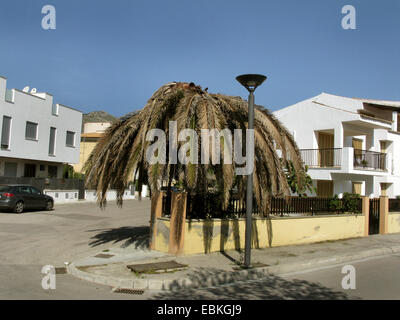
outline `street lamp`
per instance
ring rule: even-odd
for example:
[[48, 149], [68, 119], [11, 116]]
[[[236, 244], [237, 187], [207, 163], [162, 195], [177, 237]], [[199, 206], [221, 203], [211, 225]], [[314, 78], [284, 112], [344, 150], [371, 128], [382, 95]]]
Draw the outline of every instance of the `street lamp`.
[[[251, 268], [251, 248], [252, 218], [253, 196], [253, 171], [248, 175], [247, 184], [246, 207], [246, 215], [245, 238], [245, 247], [244, 268]], [[256, 88], [264, 82], [267, 78], [266, 76], [257, 74], [247, 74], [239, 76], [235, 79], [249, 91], [248, 106], [248, 129], [254, 129], [254, 92]]]

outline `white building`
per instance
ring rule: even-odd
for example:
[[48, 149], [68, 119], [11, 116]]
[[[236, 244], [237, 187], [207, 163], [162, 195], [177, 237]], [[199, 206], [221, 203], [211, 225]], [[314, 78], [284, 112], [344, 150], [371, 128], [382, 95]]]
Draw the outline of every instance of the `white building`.
[[400, 125], [398, 112], [400, 108], [400, 101], [390, 101], [349, 98], [323, 93], [322, 94], [274, 112], [274, 114], [291, 132], [301, 151], [302, 157], [305, 163], [309, 168], [308, 172], [317, 188], [317, 196], [330, 196], [347, 192], [375, 197], [386, 195], [392, 198], [400, 194]]
[[0, 176], [15, 177], [61, 178], [63, 173], [63, 163], [79, 163], [80, 140], [82, 120], [82, 112], [53, 102], [53, 95], [46, 93], [37, 93], [35, 89], [29, 92], [6, 88], [6, 78], [0, 76], [0, 124], [1, 128], [0, 167]]

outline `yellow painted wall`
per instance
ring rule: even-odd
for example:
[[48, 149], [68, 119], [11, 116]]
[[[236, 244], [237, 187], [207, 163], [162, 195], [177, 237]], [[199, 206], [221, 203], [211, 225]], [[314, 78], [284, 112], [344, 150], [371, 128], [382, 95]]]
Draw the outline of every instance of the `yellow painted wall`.
[[[364, 225], [365, 221], [363, 215], [334, 215], [336, 216], [291, 218], [273, 218], [270, 220], [260, 218], [253, 221], [253, 248], [265, 248], [279, 246], [309, 243], [358, 237], [364, 236]], [[228, 220], [212, 219], [214, 220], [196, 221], [186, 221], [186, 226], [184, 238], [184, 254], [204, 253], [244, 248], [245, 230], [245, 219], [232, 219]], [[164, 252], [168, 252], [168, 248], [169, 230], [169, 221], [159, 219], [157, 227], [162, 225], [163, 231], [157, 230], [157, 237], [155, 249]]]
[[73, 165], [74, 171], [78, 172], [82, 172], [81, 171], [86, 161], [90, 155], [97, 143], [97, 141], [81, 141], [80, 146], [80, 160], [78, 164]]
[[400, 233], [400, 213], [389, 213], [388, 226], [388, 233]]
[[156, 222], [156, 229], [155, 250], [168, 253], [169, 233], [170, 227], [170, 223], [169, 219], [162, 218], [158, 218]]

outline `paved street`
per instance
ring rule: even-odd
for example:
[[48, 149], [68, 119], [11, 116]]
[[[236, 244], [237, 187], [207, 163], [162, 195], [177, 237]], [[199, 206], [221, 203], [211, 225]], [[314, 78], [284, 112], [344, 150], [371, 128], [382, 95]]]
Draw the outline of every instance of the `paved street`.
[[331, 267], [308, 271], [295, 274], [289, 274], [277, 276], [271, 276], [266, 279], [242, 282], [230, 285], [226, 285], [215, 288], [181, 290], [177, 293], [167, 292], [159, 292], [152, 295], [151, 299], [218, 299], [222, 300], [227, 299], [254, 300], [259, 299], [263, 300], [268, 299], [348, 299], [400, 299], [400, 255], [390, 255], [369, 259], [350, 263], [356, 268], [356, 290], [344, 290], [341, 286], [342, 279], [345, 275], [341, 273], [343, 264]]
[[53, 212], [29, 212], [19, 215], [8, 213], [0, 213], [0, 299], [219, 299], [352, 299], [400, 299], [400, 255], [390, 255], [350, 263], [356, 268], [356, 290], [342, 290], [341, 283], [343, 276], [340, 265], [300, 273], [269, 277], [261, 280], [241, 282], [220, 287], [201, 289], [183, 289], [178, 292], [153, 291], [147, 290], [143, 295], [121, 294], [113, 293], [110, 287], [87, 282], [66, 274], [57, 274], [56, 290], [43, 290], [41, 286], [42, 275], [41, 268], [45, 265], [63, 266], [64, 261], [73, 261], [108, 249], [114, 246], [127, 246], [134, 241], [139, 246], [146, 246], [150, 204], [149, 200], [137, 201], [125, 201], [123, 208], [119, 209], [115, 203], [110, 203], [104, 211], [100, 210], [95, 203], [83, 203], [57, 206]]
[[[44, 299], [48, 298], [63, 299], [119, 299], [131, 296], [111, 293], [110, 287], [101, 286], [86, 282], [65, 274], [57, 275], [57, 290], [44, 291], [41, 286], [41, 268], [45, 265], [63, 266], [65, 261], [72, 261], [95, 253], [116, 245], [120, 246], [131, 242], [134, 236], [136, 241], [142, 235], [148, 233], [150, 202], [147, 198], [141, 201], [133, 200], [125, 201], [122, 209], [118, 208], [114, 202], [110, 202], [105, 210], [101, 210], [95, 203], [85, 203], [62, 205], [57, 205], [52, 212], [41, 211], [31, 212], [26, 212], [20, 215], [0, 212], [0, 299]], [[143, 246], [148, 239], [143, 236]]]

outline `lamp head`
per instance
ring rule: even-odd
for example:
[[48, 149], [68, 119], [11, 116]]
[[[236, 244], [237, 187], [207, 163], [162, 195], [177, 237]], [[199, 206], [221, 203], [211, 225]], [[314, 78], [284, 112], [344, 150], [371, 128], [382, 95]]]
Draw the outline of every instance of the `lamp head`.
[[263, 75], [257, 74], [246, 74], [235, 77], [237, 81], [242, 85], [250, 92], [252, 92], [267, 79], [267, 77]]

